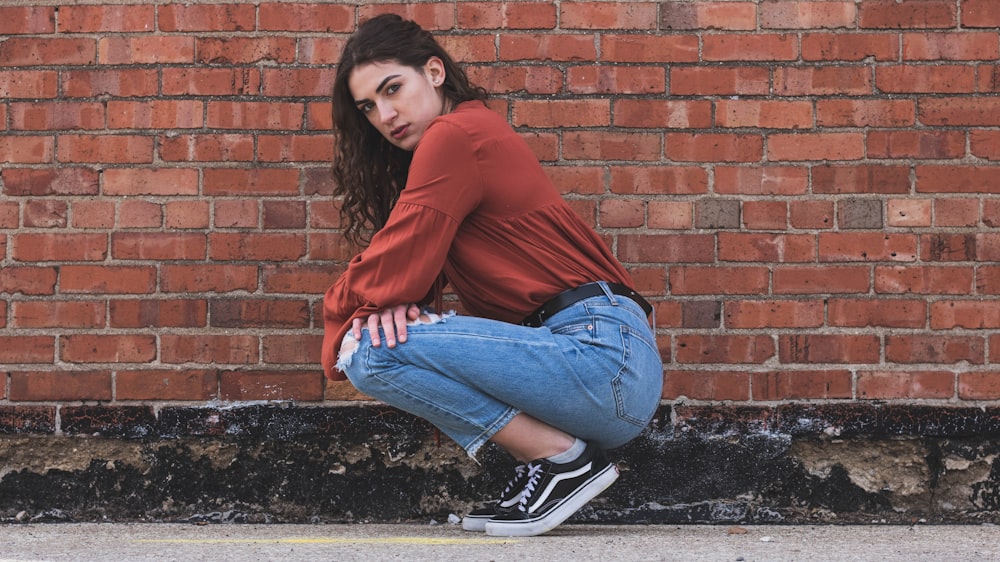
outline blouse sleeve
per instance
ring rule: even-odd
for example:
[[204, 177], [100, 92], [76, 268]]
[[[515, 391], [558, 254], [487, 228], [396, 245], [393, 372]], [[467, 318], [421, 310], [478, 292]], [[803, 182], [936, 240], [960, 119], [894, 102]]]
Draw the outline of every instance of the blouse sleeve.
[[383, 228], [374, 235], [369, 246], [351, 261], [346, 271], [328, 291], [324, 303], [327, 318], [349, 319], [361, 309], [373, 311], [400, 304], [419, 302], [427, 296], [442, 270], [453, 239], [464, 218], [476, 208], [482, 197], [482, 185], [473, 147], [468, 135], [454, 124], [439, 120], [431, 124], [414, 153], [406, 185]]

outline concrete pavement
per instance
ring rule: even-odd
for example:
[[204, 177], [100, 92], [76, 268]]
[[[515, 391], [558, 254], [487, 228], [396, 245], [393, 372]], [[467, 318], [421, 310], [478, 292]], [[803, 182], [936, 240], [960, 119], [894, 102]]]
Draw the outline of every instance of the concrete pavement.
[[80, 561], [267, 561], [396, 560], [419, 561], [596, 560], [617, 562], [639, 560], [727, 561], [734, 562], [771, 561], [975, 561], [1000, 560], [1000, 528], [994, 525], [927, 525], [775, 526], [633, 525], [615, 526], [567, 524], [546, 535], [532, 538], [501, 538], [465, 532], [455, 524], [392, 524], [260, 525], [226, 524], [200, 525], [168, 523], [100, 524], [53, 523], [45, 524], [9, 524], [0, 526], [0, 562]]

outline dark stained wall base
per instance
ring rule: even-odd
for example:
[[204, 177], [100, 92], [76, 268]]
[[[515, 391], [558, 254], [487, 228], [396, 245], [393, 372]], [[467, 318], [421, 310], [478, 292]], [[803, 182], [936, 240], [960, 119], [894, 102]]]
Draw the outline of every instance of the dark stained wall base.
[[[312, 407], [284, 404], [211, 408], [126, 406], [0, 407], [0, 521], [360, 522], [445, 521], [499, 492], [514, 464], [496, 447], [485, 447], [478, 464], [424, 421], [384, 406]], [[576, 515], [574, 521], [614, 523], [828, 523], [1000, 522], [1000, 409], [850, 403], [765, 406], [664, 406], [642, 437], [610, 453], [623, 471], [618, 483]]]

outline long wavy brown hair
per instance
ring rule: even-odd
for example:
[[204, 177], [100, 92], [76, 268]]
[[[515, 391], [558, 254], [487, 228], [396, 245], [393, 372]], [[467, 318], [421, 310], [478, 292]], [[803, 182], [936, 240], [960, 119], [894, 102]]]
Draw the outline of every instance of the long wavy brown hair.
[[442, 86], [445, 98], [453, 105], [470, 100], [486, 100], [486, 90], [471, 85], [466, 74], [428, 32], [415, 23], [393, 14], [384, 14], [362, 23], [345, 45], [337, 70], [333, 92], [333, 119], [337, 131], [333, 172], [336, 185], [334, 195], [343, 197], [340, 210], [342, 230], [348, 240], [357, 245], [365, 245], [385, 223], [405, 184], [412, 154], [393, 145], [378, 132], [356, 106], [348, 85], [352, 71], [358, 66], [370, 63], [394, 62], [415, 68], [422, 73], [424, 65], [432, 57], [439, 57], [445, 65], [445, 79]]

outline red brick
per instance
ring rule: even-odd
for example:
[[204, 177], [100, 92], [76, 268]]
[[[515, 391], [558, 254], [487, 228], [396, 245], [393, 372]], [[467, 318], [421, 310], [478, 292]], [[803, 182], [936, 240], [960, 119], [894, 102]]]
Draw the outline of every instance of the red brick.
[[[308, 257], [311, 260], [322, 260], [345, 261], [351, 259], [357, 252], [356, 248], [352, 247], [340, 233], [311, 233], [308, 239], [309, 252]], [[592, 226], [596, 226], [593, 220], [593, 213], [591, 213], [591, 219], [589, 223]]]
[[819, 261], [915, 261], [917, 249], [917, 236], [906, 234], [887, 234], [880, 232], [825, 232], [819, 234]]
[[975, 251], [974, 260], [982, 262], [1000, 262], [1000, 234], [994, 232], [976, 233], [974, 243], [966, 243], [970, 246], [974, 246]]
[[49, 401], [112, 400], [112, 374], [107, 371], [61, 371], [11, 372], [9, 397], [11, 401]]
[[813, 127], [813, 103], [804, 101], [719, 100], [716, 104], [716, 125], [722, 127], [743, 127], [788, 129], [809, 128]]
[[[426, 30], [432, 31], [453, 29], [456, 25], [454, 4], [437, 2], [429, 3], [420, 2], [416, 3], [384, 4], [377, 3], [373, 4], [362, 3], [359, 8], [359, 21], [366, 21], [372, 17], [384, 13], [394, 13], [406, 19], [413, 20]], [[464, 60], [460, 58], [456, 60]]]
[[354, 29], [355, 11], [353, 7], [343, 5], [298, 3], [261, 3], [259, 7], [259, 29], [266, 31], [303, 31], [326, 32], [349, 32]]
[[807, 169], [798, 167], [764, 166], [741, 167], [720, 165], [715, 167], [715, 192], [723, 194], [770, 195], [803, 195], [807, 192], [809, 174]]
[[332, 161], [334, 156], [334, 135], [289, 135], [259, 135], [258, 140], [258, 160], [264, 162], [321, 162], [328, 163]]
[[302, 130], [304, 107], [301, 103], [285, 102], [239, 102], [219, 101], [209, 102], [207, 124], [210, 128], [233, 129], [290, 130]]
[[760, 135], [747, 133], [736, 134], [718, 133], [667, 133], [666, 138], [666, 156], [674, 161], [713, 162], [759, 162], [763, 156], [763, 140]]
[[115, 378], [115, 396], [117, 400], [139, 400], [148, 401], [159, 400], [204, 401], [218, 398], [218, 372], [214, 370], [160, 370], [118, 371]]
[[832, 133], [771, 134], [768, 138], [768, 159], [773, 162], [778, 161], [841, 160], [860, 160], [864, 155], [864, 137], [862, 133], [847, 132], [839, 133]]
[[676, 336], [677, 355], [675, 359], [679, 363], [695, 363], [762, 364], [775, 356], [774, 340], [769, 336], [716, 335], [688, 335], [682, 334]]
[[838, 95], [871, 95], [873, 91], [870, 68], [851, 66], [832, 66], [830, 67], [781, 67], [774, 70], [774, 94], [782, 96], [815, 96]]
[[499, 60], [506, 61], [528, 60], [535, 61], [588, 62], [596, 60], [597, 52], [591, 35], [533, 34], [502, 34], [499, 41]]
[[899, 294], [904, 293], [933, 294], [970, 294], [974, 285], [974, 272], [971, 267], [959, 266], [935, 266], [931, 267], [905, 266], [894, 267], [888, 266], [878, 266], [875, 271], [875, 290], [879, 293]]
[[785, 230], [788, 226], [788, 207], [785, 201], [743, 201], [742, 206], [743, 223], [746, 229], [753, 230]]
[[185, 129], [200, 128], [204, 125], [203, 120], [203, 102], [192, 100], [160, 100], [136, 102], [111, 100], [107, 105], [108, 123], [108, 129]]
[[631, 200], [611, 199], [601, 201], [599, 207], [599, 221], [601, 226], [605, 228], [633, 228], [642, 226], [645, 222], [645, 202], [641, 200]]
[[58, 72], [47, 70], [0, 70], [0, 96], [7, 99], [30, 98], [36, 99], [49, 98], [55, 98], [58, 90]]
[[879, 363], [880, 347], [879, 337], [875, 335], [804, 334], [779, 335], [779, 355], [782, 363]]
[[206, 301], [189, 299], [165, 300], [136, 300], [111, 300], [110, 305], [110, 326], [115, 328], [202, 327], [207, 326], [207, 314], [208, 306]]
[[774, 34], [759, 33], [751, 35], [703, 35], [702, 61], [792, 61], [799, 57], [798, 42], [796, 36], [789, 34]]
[[487, 66], [469, 66], [465, 68], [470, 80], [493, 94], [503, 94], [523, 91], [532, 94], [554, 94], [561, 91], [564, 78], [562, 71], [557, 68], [546, 66], [525, 66], [505, 65], [501, 67]]
[[66, 134], [59, 137], [58, 161], [66, 163], [151, 163], [153, 159], [153, 137], [134, 135], [80, 135]]
[[978, 157], [996, 161], [1000, 161], [1000, 131], [982, 130], [973, 130], [969, 132], [970, 144], [970, 148], [973, 155]]
[[821, 127], [911, 127], [915, 124], [916, 104], [910, 100], [818, 100], [816, 103], [817, 125]]
[[173, 162], [205, 161], [218, 162], [248, 162], [254, 159], [254, 139], [252, 135], [234, 133], [227, 134], [170, 135], [159, 139], [159, 155], [163, 160]]
[[693, 207], [691, 203], [687, 202], [653, 201], [648, 202], [648, 227], [652, 229], [661, 229], [684, 230], [692, 228], [693, 222]]
[[493, 63], [497, 61], [497, 50], [495, 40], [492, 35], [446, 35], [439, 38], [440, 45], [456, 60], [462, 61], [466, 64], [483, 63]]
[[714, 236], [704, 234], [684, 234], [682, 235], [621, 235], [618, 239], [618, 256], [622, 261], [640, 263], [667, 263], [674, 262], [687, 263], [712, 262], [714, 257]]
[[157, 261], [172, 260], [205, 260], [207, 249], [207, 241], [204, 233], [144, 232], [116, 232], [111, 235], [112, 258], [118, 260], [153, 260]]
[[867, 293], [870, 289], [869, 268], [861, 266], [828, 266], [820, 267], [791, 266], [773, 269], [773, 294], [782, 294]]
[[210, 302], [211, 327], [236, 328], [273, 327], [290, 328], [304, 328], [309, 326], [309, 309], [306, 301], [300, 300], [243, 298], [239, 299], [216, 299]]
[[[14, 335], [8, 336], [0, 335], [0, 364], [51, 364], [55, 359], [55, 338], [51, 336], [33, 336], [29, 335], [21, 336]], [[15, 393], [12, 384], [11, 393], [11, 400], [15, 399]]]
[[767, 1], [760, 4], [760, 26], [765, 29], [804, 29], [827, 28], [849, 28], [854, 27], [857, 9], [854, 2], [840, 1], [806, 2], [802, 1]]
[[196, 5], [171, 4], [158, 7], [158, 23], [160, 31], [173, 32], [210, 31], [214, 32], [229, 31], [251, 31], [255, 29], [256, 19], [255, 7], [251, 5]]
[[160, 269], [162, 291], [173, 293], [197, 293], [208, 292], [223, 293], [237, 291], [255, 292], [258, 287], [258, 265], [224, 264], [176, 265], [165, 264]]
[[664, 382], [662, 397], [668, 400], [686, 399], [691, 400], [727, 400], [744, 401], [749, 400], [749, 375], [745, 372], [719, 371], [689, 371], [669, 370], [664, 375]]
[[84, 129], [103, 129], [105, 125], [105, 112], [103, 104], [94, 102], [42, 102], [38, 103], [10, 103], [11, 130], [46, 131]]
[[297, 62], [304, 64], [335, 64], [339, 62], [340, 58], [346, 39], [339, 37], [301, 37], [298, 41], [298, 58]]
[[996, 8], [996, 3], [992, 0], [963, 0], [961, 7], [961, 15], [963, 27], [1000, 27], [1000, 12]]
[[699, 100], [691, 101], [629, 99], [620, 99], [615, 102], [614, 109], [614, 125], [624, 127], [651, 128], [707, 128], [712, 126], [712, 102]]
[[254, 228], [260, 226], [259, 222], [259, 202], [255, 200], [218, 200], [214, 202], [214, 226], [217, 228]]
[[607, 3], [599, 2], [572, 2], [560, 4], [560, 27], [570, 29], [656, 29], [658, 25], [657, 16], [657, 3], [647, 2]]
[[960, 131], [923, 131], [904, 130], [900, 131], [870, 131], [867, 138], [867, 148], [869, 158], [881, 158], [954, 159], [961, 158], [965, 153], [965, 133]]
[[672, 35], [662, 36], [602, 34], [600, 38], [601, 52], [601, 60], [606, 62], [627, 63], [692, 63], [698, 61], [699, 40], [696, 35]]
[[[926, 262], [952, 262], [973, 261], [977, 260], [977, 240], [974, 234], [958, 234], [942, 233], [940, 234], [929, 234], [920, 236], [920, 245], [921, 249], [920, 260]], [[993, 261], [988, 259], [986, 261]]]
[[910, 192], [910, 167], [903, 166], [858, 165], [854, 166], [840, 165], [821, 165], [813, 168], [812, 173], [813, 192], [819, 194], [861, 194], [868, 193], [905, 194]]
[[976, 91], [987, 93], [995, 93], [1000, 92], [1000, 65], [979, 65], [978, 71]]
[[294, 371], [223, 371], [220, 376], [220, 399], [225, 400], [243, 401], [248, 400], [279, 400], [318, 401], [323, 399], [323, 376], [320, 371], [306, 372], [296, 370]]
[[993, 227], [1000, 226], [1000, 201], [988, 200], [983, 203], [983, 222], [986, 226]]
[[924, 125], [964, 126], [984, 127], [989, 126], [1000, 126], [1000, 98], [978, 97], [965, 97], [961, 98], [929, 99], [920, 103], [919, 116]]
[[921, 334], [897, 336], [890, 335], [886, 337], [886, 361], [898, 363], [957, 363], [965, 361], [971, 364], [983, 364], [985, 360], [984, 350], [985, 340], [983, 336], [950, 336], [938, 334]]
[[165, 334], [161, 336], [162, 362], [170, 364], [192, 363], [225, 365], [230, 364], [255, 364], [259, 362], [259, 340], [257, 336], [249, 335], [216, 335], [209, 333], [194, 335], [187, 335]]
[[909, 0], [905, 2], [899, 2], [895, 0], [867, 0], [859, 6], [859, 24], [861, 28], [892, 29], [931, 29], [955, 27], [957, 23], [957, 9], [955, 4], [949, 0]]
[[305, 238], [303, 234], [289, 234], [275, 233], [271, 234], [249, 233], [216, 233], [209, 234], [209, 241], [210, 247], [209, 256], [211, 260], [222, 260], [296, 261], [306, 255]]
[[121, 228], [157, 228], [162, 226], [163, 216], [162, 206], [154, 202], [139, 200], [122, 200], [119, 205], [119, 210], [117, 226]]
[[898, 227], [930, 227], [932, 218], [932, 201], [924, 199], [891, 199], [887, 201], [886, 212], [889, 226]]
[[65, 261], [104, 261], [107, 257], [107, 234], [51, 233], [38, 234], [30, 233], [13, 235], [12, 244], [12, 256], [14, 260], [30, 262]]
[[853, 383], [851, 372], [846, 370], [833, 370], [811, 371], [794, 370], [790, 371], [760, 372], [751, 374], [751, 382], [754, 401], [800, 400], [819, 399], [852, 399]]
[[111, 266], [89, 265], [66, 265], [61, 267], [59, 279], [59, 290], [64, 293], [106, 294], [136, 294], [151, 293], [155, 289], [156, 271], [155, 266]]
[[269, 265], [263, 266], [262, 279], [262, 290], [268, 294], [281, 293], [296, 294], [305, 293], [318, 294], [323, 293], [329, 288], [335, 276], [332, 272], [332, 268], [326, 265], [319, 265], [283, 264], [281, 265]]
[[[196, 63], [207, 64], [225, 64], [234, 65], [263, 63], [278, 64], [288, 64], [294, 62], [295, 56], [295, 42], [294, 38], [278, 37], [237, 37], [220, 38], [210, 37], [198, 38], [196, 43], [197, 55]], [[252, 79], [253, 75], [247, 75]]]
[[613, 193], [622, 194], [660, 194], [691, 195], [708, 193], [708, 176], [703, 168], [691, 166], [665, 166], [651, 165], [649, 166], [634, 166], [612, 167], [610, 188]]
[[207, 229], [210, 224], [210, 203], [207, 201], [169, 201], [164, 204], [164, 222], [167, 229]]
[[577, 94], [651, 94], [664, 93], [666, 88], [665, 81], [665, 72], [664, 68], [641, 66], [573, 66], [568, 69], [567, 76], [568, 91]]
[[96, 62], [97, 47], [93, 39], [85, 38], [25, 37], [14, 36], [0, 43], [0, 66], [16, 67], [21, 66], [92, 65]]
[[176, 68], [168, 67], [163, 69], [163, 94], [172, 96], [191, 95], [209, 96], [214, 95], [254, 95], [260, 93], [261, 83], [260, 69], [244, 68]]
[[151, 5], [132, 4], [134, 5], [100, 5], [86, 6], [62, 5], [59, 9], [59, 21], [58, 32], [65, 33], [153, 32], [154, 28], [155, 7]]
[[458, 2], [457, 7], [457, 22], [459, 27], [463, 29], [553, 29], [556, 24], [556, 6], [550, 3], [534, 2], [518, 2], [512, 3], [478, 2]]
[[[0, 203], [0, 229], [9, 229], [14, 230], [19, 227], [19, 215], [20, 205], [18, 201], [5, 201]], [[6, 255], [6, 237], [0, 237], [0, 244], [5, 244], [0, 250], [0, 254]]]
[[14, 301], [11, 311], [11, 326], [17, 328], [103, 328], [105, 324], [104, 301], [46, 301]]
[[830, 326], [845, 327], [860, 327], [923, 328], [926, 324], [927, 303], [921, 300], [914, 300], [894, 299], [890, 300], [874, 299], [854, 299], [834, 298], [828, 300], [828, 319]]
[[297, 169], [283, 168], [260, 168], [246, 169], [212, 168], [204, 170], [204, 180], [203, 194], [207, 196], [246, 196], [250, 195], [289, 196], [299, 194], [299, 173]]
[[[876, 67], [875, 79], [877, 89], [886, 93], [912, 94], [927, 93], [961, 93], [972, 92], [976, 91], [975, 68], [967, 66], [941, 65], [904, 65], [900, 66]], [[930, 100], [921, 101], [921, 111], [925, 102]]]
[[25, 202], [23, 214], [23, 226], [29, 228], [65, 228], [67, 224], [68, 205], [66, 201], [54, 200], [30, 200]]
[[903, 33], [903, 60], [982, 60], [995, 61], [1000, 55], [1000, 39], [995, 32], [973, 32], [965, 30], [961, 32], [941, 33]]
[[0, 269], [0, 293], [32, 295], [54, 295], [57, 281], [57, 272], [55, 267], [5, 266]]
[[724, 66], [698, 67], [682, 67], [671, 67], [669, 78], [670, 89], [669, 93], [673, 95], [768, 95], [770, 91], [770, 74], [767, 68], [751, 67], [728, 67]]
[[992, 371], [994, 372], [962, 372], [958, 373], [958, 398], [964, 400], [993, 400], [1000, 399], [1000, 372]]
[[989, 166], [937, 165], [917, 165], [916, 170], [916, 190], [920, 193], [1000, 193], [1000, 185], [996, 180], [997, 168]]
[[[100, 96], [131, 97], [147, 97], [156, 95], [158, 91], [159, 78], [156, 69], [113, 68], [109, 69], [91, 70], [69, 69], [62, 72], [61, 84], [64, 96], [72, 98], [92, 98]], [[201, 72], [211, 72], [207, 69], [200, 69]], [[165, 77], [168, 70], [164, 69]]]
[[104, 194], [129, 196], [142, 195], [198, 195], [198, 170], [182, 168], [112, 168], [104, 171]]
[[813, 328], [822, 326], [824, 321], [824, 303], [820, 300], [741, 300], [724, 303], [724, 317], [728, 329], [794, 328]]
[[293, 335], [280, 335], [264, 336], [263, 341], [263, 361], [267, 364], [309, 364], [319, 366], [321, 358], [322, 340], [323, 336], [315, 334], [297, 334]]
[[585, 99], [583, 100], [520, 101], [513, 104], [512, 123], [515, 127], [523, 126], [534, 127], [605, 127], [610, 124], [610, 100], [593, 100]]
[[195, 38], [186, 36], [111, 36], [98, 39], [98, 63], [104, 65], [153, 64], [174, 64], [193, 63], [195, 54]]
[[955, 374], [947, 371], [906, 371], [902, 372], [894, 371], [864, 371], [857, 374], [858, 399], [884, 400], [889, 399], [943, 399], [952, 398], [955, 393]]
[[22, 7], [0, 7], [0, 35], [31, 34], [49, 34], [55, 32], [55, 8], [51, 6], [26, 6]]
[[693, 3], [670, 2], [661, 4], [661, 26], [667, 30], [685, 30], [712, 29], [734, 31], [751, 31], [757, 28], [757, 8], [753, 2], [736, 2], [727, 0], [723, 2], [715, 1], [701, 1]]
[[737, 233], [719, 232], [718, 237], [718, 256], [720, 261], [781, 263], [794, 262], [810, 262], [815, 261], [817, 252], [816, 239], [813, 234], [791, 234]]
[[807, 33], [802, 38], [802, 58], [806, 61], [836, 61], [840, 62], [861, 61], [870, 57], [878, 61], [896, 61], [899, 57], [899, 43], [898, 36], [894, 34], [850, 33], [840, 32], [836, 33]]
[[263, 84], [263, 94], [268, 97], [277, 97], [328, 96], [333, 88], [334, 77], [335, 73], [332, 69], [295, 68], [291, 69], [264, 69], [262, 78]]
[[5, 162], [12, 163], [35, 164], [52, 162], [55, 151], [54, 138], [47, 136], [0, 136], [0, 164]]
[[74, 334], [60, 336], [60, 360], [77, 363], [142, 363], [154, 361], [156, 357], [156, 337], [152, 335], [105, 335]]
[[661, 135], [642, 132], [591, 132], [566, 132], [563, 137], [563, 158], [570, 160], [618, 160], [651, 161], [659, 160], [661, 156]]
[[718, 266], [708, 267], [674, 266], [669, 269], [669, 282], [671, 295], [709, 295], [760, 294], [766, 292], [768, 285], [768, 273], [766, 268], [758, 267], [722, 267]]
[[[979, 199], [934, 199], [934, 226], [941, 227], [972, 227], [977, 225], [979, 221]], [[987, 215], [988, 208], [984, 213], [984, 223]]]
[[334, 127], [332, 117], [332, 103], [324, 102], [310, 102], [306, 104], [306, 129], [312, 131], [320, 130], [325, 131], [332, 131]]
[[930, 303], [930, 328], [936, 330], [945, 330], [959, 328], [976, 329], [976, 330], [1000, 328], [1000, 304], [995, 301], [966, 300], [962, 301], [948, 300], [950, 301], [938, 301]]

